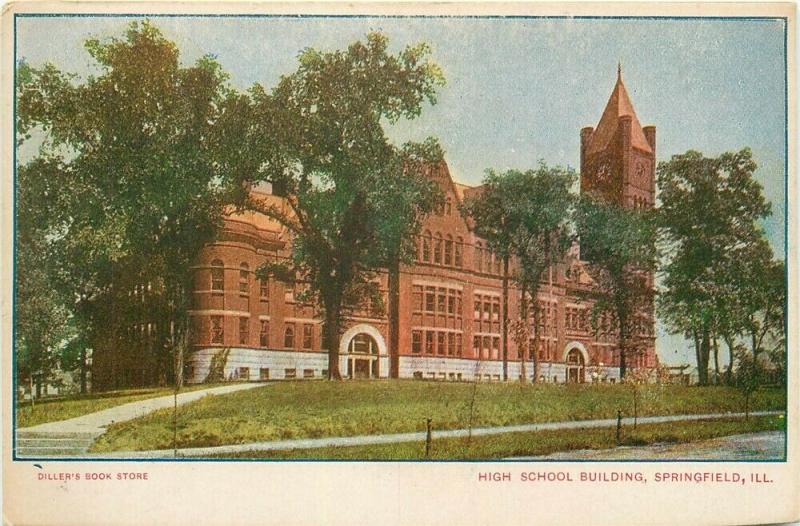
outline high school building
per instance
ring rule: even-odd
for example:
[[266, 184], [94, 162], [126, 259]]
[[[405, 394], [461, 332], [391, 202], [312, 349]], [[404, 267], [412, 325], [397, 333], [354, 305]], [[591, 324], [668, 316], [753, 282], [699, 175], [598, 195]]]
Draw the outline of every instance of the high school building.
[[[276, 222], [257, 214], [247, 213], [227, 216], [219, 240], [204, 250], [196, 266], [192, 336], [193, 350], [187, 360], [187, 382], [201, 382], [211, 377], [246, 380], [318, 378], [327, 376], [327, 352], [322, 346], [322, 323], [317, 306], [302, 302], [301, 285], [256, 278], [254, 272], [263, 262], [288, 257], [292, 245], [289, 233]], [[400, 342], [397, 359], [399, 377], [445, 380], [502, 380], [502, 333], [501, 262], [472, 231], [456, 206], [477, 189], [454, 181], [445, 163], [431, 169], [429, 176], [442, 188], [446, 199], [444, 209], [426, 219], [417, 242], [417, 262], [402, 268], [400, 287]], [[524, 370], [529, 377], [533, 374], [532, 352], [540, 354], [542, 380], [553, 382], [615, 381], [618, 377], [619, 356], [612, 336], [597, 335], [590, 322], [590, 306], [585, 293], [591, 291], [592, 283], [575, 252], [570, 259], [550, 270], [537, 299], [543, 307], [540, 349], [527, 348], [520, 352], [509, 334], [509, 379], [517, 379], [522, 372], [521, 359], [527, 360]], [[596, 191], [627, 207], [649, 207], [654, 203], [655, 126], [642, 127], [638, 120], [620, 74], [596, 129], [589, 127], [581, 129], [581, 192]], [[387, 318], [364, 311], [347, 319], [339, 342], [340, 371], [349, 378], [382, 378], [390, 376]], [[657, 362], [652, 311], [640, 328], [644, 350], [626, 359], [629, 367], [654, 367]], [[511, 281], [508, 319], [518, 319], [520, 294]], [[386, 291], [386, 275], [382, 277], [382, 288]], [[275, 196], [263, 195], [263, 199], [281, 199]]]

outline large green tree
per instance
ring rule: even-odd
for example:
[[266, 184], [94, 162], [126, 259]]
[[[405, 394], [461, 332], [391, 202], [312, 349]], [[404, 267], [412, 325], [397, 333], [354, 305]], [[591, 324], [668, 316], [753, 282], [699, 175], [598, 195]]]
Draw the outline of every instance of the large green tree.
[[[214, 238], [226, 204], [240, 194], [237, 179], [219, 159], [226, 159], [223, 124], [234, 132], [234, 123], [222, 119], [228, 107], [235, 106], [238, 97], [226, 87], [226, 76], [214, 59], [205, 56], [189, 67], [180, 63], [178, 49], [147, 21], [130, 23], [124, 38], [89, 39], [85, 46], [99, 73], [83, 78], [57, 70], [51, 63], [39, 68], [20, 66], [17, 107], [19, 140], [40, 140], [39, 155], [24, 167], [31, 180], [49, 179], [60, 194], [47, 197], [53, 215], [46, 220], [47, 241], [59, 255], [59, 266], [51, 277], [84, 329], [93, 337], [124, 333], [128, 324], [141, 314], [134, 304], [146, 293], [159, 308], [157, 351], [162, 355], [161, 366], [171, 377], [173, 356], [178, 369], [187, 346], [188, 312], [191, 302], [191, 266], [202, 247]], [[131, 299], [131, 291], [137, 287], [140, 293]]]
[[418, 233], [426, 216], [444, 203], [443, 193], [437, 184], [424, 174], [443, 160], [443, 153], [437, 142], [432, 139], [422, 144], [409, 143], [393, 158], [394, 168], [384, 171], [380, 182], [381, 188], [376, 200], [376, 209], [381, 212], [377, 220], [376, 230], [381, 255], [387, 270], [388, 302], [387, 309], [389, 332], [390, 377], [399, 377], [399, 350], [400, 328], [399, 316], [400, 302], [400, 272], [402, 263], [410, 263], [415, 255], [415, 237]]
[[[283, 77], [271, 93], [257, 87], [251, 91], [256, 124], [248, 135], [259, 157], [258, 170], [251, 175], [251, 182], [270, 181], [274, 192], [286, 197], [280, 204], [250, 199], [246, 206], [276, 219], [292, 230], [292, 272], [307, 282], [324, 314], [324, 345], [329, 355], [329, 379], [340, 379], [338, 347], [343, 320], [366, 296], [375, 296], [377, 271], [388, 262], [381, 234], [396, 230], [395, 241], [402, 240], [413, 232], [416, 221], [399, 220], [393, 227], [386, 215], [416, 216], [427, 207], [419, 205], [417, 186], [402, 179], [403, 160], [425, 148], [394, 146], [388, 139], [383, 125], [419, 115], [425, 102], [436, 103], [435, 89], [444, 82], [440, 68], [429, 59], [430, 49], [423, 44], [406, 47], [396, 55], [388, 51], [388, 39], [380, 33], [369, 33], [365, 41], [352, 43], [346, 50], [326, 52], [306, 48], [300, 55], [298, 70]], [[392, 204], [392, 191], [404, 186], [404, 191], [402, 212]]]
[[770, 204], [764, 199], [762, 187], [754, 177], [756, 165], [748, 148], [735, 152], [727, 152], [712, 159], [696, 151], [689, 151], [659, 164], [657, 177], [661, 203], [657, 214], [666, 259], [663, 269], [663, 292], [660, 296], [659, 307], [661, 315], [673, 332], [680, 333], [694, 341], [700, 384], [708, 384], [709, 357], [716, 352], [717, 338], [725, 339], [732, 358], [735, 345], [735, 336], [745, 330], [748, 323], [758, 333], [761, 326], [754, 328], [755, 313], [768, 304], [764, 302], [766, 276], [772, 275], [772, 255], [759, 222], [771, 213]]
[[649, 211], [624, 208], [616, 204], [584, 195], [578, 208], [576, 224], [581, 241], [581, 258], [594, 283], [593, 290], [586, 295], [593, 302], [592, 323], [597, 330], [612, 335], [616, 339], [620, 374], [621, 378], [625, 378], [628, 366], [628, 359], [642, 352], [650, 335], [644, 334], [642, 329], [652, 323], [653, 287], [653, 275], [656, 265], [656, 227]]
[[[521, 288], [520, 317], [526, 329], [520, 333], [518, 354], [524, 368], [529, 329], [528, 304], [533, 308], [533, 341], [534, 382], [538, 381], [540, 374], [539, 350], [541, 339], [540, 327], [542, 311], [538, 297], [547, 271], [551, 279], [554, 265], [562, 261], [574, 238], [571, 231], [570, 220], [576, 200], [571, 188], [576, 178], [574, 171], [541, 163], [536, 169], [527, 171], [511, 170], [500, 173], [490, 170], [484, 180], [482, 193], [467, 202], [466, 209], [475, 222], [477, 233], [485, 238], [502, 253], [505, 249], [516, 261], [513, 278]], [[534, 300], [529, 302], [528, 295]]]

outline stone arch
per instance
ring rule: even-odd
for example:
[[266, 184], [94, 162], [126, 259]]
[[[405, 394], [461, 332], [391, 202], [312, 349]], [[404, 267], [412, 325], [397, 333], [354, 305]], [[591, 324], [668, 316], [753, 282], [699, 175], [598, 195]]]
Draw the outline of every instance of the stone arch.
[[567, 344], [562, 355], [562, 362], [566, 362], [567, 356], [571, 350], [576, 349], [580, 352], [583, 358], [585, 366], [588, 366], [590, 362], [589, 361], [589, 356], [585, 346], [581, 342], [577, 341], [572, 341]]
[[346, 355], [348, 352], [348, 348], [351, 341], [356, 335], [363, 333], [367, 334], [373, 338], [377, 344], [380, 357], [388, 354], [387, 346], [385, 341], [379, 330], [373, 326], [368, 324], [358, 324], [349, 328], [342, 336], [340, 340], [339, 349], [340, 355]]

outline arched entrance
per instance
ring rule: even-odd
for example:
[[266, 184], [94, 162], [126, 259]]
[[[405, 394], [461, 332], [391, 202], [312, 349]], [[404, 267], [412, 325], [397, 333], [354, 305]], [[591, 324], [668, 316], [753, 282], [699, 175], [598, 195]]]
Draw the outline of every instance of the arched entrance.
[[585, 382], [585, 371], [588, 358], [585, 347], [579, 342], [572, 342], [567, 347], [564, 355], [565, 369], [566, 376], [565, 381], [569, 383], [581, 383]]
[[367, 333], [357, 333], [350, 341], [347, 351], [347, 377], [353, 379], [379, 378], [379, 348], [375, 339]]

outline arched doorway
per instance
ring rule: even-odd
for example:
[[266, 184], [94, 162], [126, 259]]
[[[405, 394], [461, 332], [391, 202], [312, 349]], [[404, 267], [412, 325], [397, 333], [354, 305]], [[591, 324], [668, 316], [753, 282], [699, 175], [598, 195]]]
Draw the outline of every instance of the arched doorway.
[[351, 339], [347, 349], [347, 377], [353, 379], [378, 378], [380, 364], [379, 359], [379, 349], [378, 344], [372, 336], [366, 333], [358, 333]]
[[583, 355], [579, 349], [575, 348], [569, 350], [566, 357], [566, 381], [569, 383], [583, 383], [585, 380], [585, 363]]

